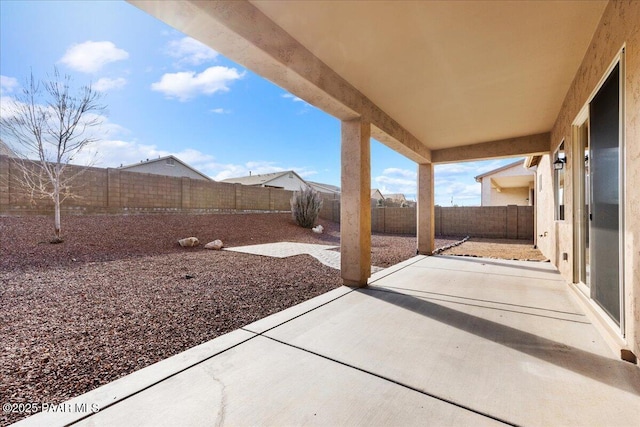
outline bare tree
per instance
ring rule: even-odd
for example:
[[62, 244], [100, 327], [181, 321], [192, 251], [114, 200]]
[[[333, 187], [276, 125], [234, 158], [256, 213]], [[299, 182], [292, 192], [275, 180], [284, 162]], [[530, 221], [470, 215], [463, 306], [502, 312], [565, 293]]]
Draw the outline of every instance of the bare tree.
[[74, 193], [72, 185], [90, 164], [86, 164], [84, 168], [72, 168], [68, 167], [87, 146], [97, 140], [92, 132], [92, 128], [102, 125], [101, 114], [105, 107], [99, 104], [100, 94], [92, 89], [91, 85], [83, 86], [74, 95], [70, 91], [71, 77], [67, 75], [61, 76], [56, 68], [52, 77], [46, 81], [38, 82], [31, 73], [21, 94], [10, 100], [0, 116], [0, 137], [9, 144], [18, 156], [14, 161], [19, 173], [17, 179], [22, 187], [27, 191], [31, 201], [35, 203], [36, 199], [52, 199], [54, 206], [54, 238], [51, 243], [62, 243], [61, 230], [60, 205], [67, 199], [77, 197]]

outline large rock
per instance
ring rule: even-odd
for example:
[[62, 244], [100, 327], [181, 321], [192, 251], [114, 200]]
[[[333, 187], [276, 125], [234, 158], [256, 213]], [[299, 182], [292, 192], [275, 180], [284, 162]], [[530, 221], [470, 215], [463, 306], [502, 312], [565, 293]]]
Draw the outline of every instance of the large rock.
[[206, 249], [218, 250], [222, 249], [223, 245], [223, 242], [220, 240], [215, 240], [213, 241], [208, 243], [203, 247]]
[[182, 247], [191, 247], [199, 245], [199, 240], [195, 237], [189, 237], [187, 238], [179, 239], [178, 242]]

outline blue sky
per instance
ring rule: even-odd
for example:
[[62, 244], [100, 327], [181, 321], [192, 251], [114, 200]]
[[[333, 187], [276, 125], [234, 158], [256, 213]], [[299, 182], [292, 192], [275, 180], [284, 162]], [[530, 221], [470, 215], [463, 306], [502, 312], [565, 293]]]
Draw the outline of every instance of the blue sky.
[[[69, 74], [77, 85], [90, 83], [104, 95], [102, 101], [107, 107], [98, 143], [93, 148], [98, 154], [97, 167], [111, 167], [139, 162], [144, 159], [173, 154], [216, 180], [239, 176], [293, 169], [306, 179], [340, 186], [340, 122], [268, 81], [132, 6], [120, 1], [1, 1], [0, 5], [0, 104], [5, 105], [20, 89], [31, 69], [36, 78], [46, 78], [56, 65], [61, 73]], [[480, 205], [480, 186], [472, 177], [514, 161], [503, 159], [484, 162], [474, 162], [436, 166], [436, 205]], [[416, 164], [376, 141], [372, 141], [372, 187], [381, 189], [382, 193], [403, 193], [411, 198], [415, 197]]]

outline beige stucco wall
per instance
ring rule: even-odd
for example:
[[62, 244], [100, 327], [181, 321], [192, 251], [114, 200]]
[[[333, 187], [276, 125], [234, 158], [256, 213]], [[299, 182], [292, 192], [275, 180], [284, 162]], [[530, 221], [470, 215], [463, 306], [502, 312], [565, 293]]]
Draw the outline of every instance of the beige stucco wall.
[[492, 187], [489, 178], [484, 178], [482, 181], [482, 200], [481, 202], [482, 206], [503, 206], [510, 205], [529, 206], [529, 187], [502, 188], [500, 192], [495, 188]]
[[481, 178], [481, 206], [500, 206], [513, 205], [526, 206], [530, 205], [529, 196], [529, 186], [504, 188], [499, 191], [495, 188], [493, 188], [491, 180], [502, 177], [520, 177], [524, 175], [530, 175], [532, 180], [534, 177], [534, 172], [524, 168], [523, 163], [519, 163], [506, 169], [501, 170]]
[[[573, 192], [572, 171], [573, 160], [572, 155], [572, 123], [598, 85], [617, 54], [625, 46], [624, 89], [624, 170], [625, 190], [623, 194], [624, 202], [624, 255], [625, 305], [624, 312], [626, 320], [625, 332], [627, 344], [636, 354], [640, 354], [640, 249], [640, 190], [640, 93], [640, 1], [623, 0], [609, 2], [582, 63], [568, 92], [551, 134], [551, 153], [564, 139], [567, 156], [565, 187], [566, 191], [566, 221], [553, 222], [553, 195], [548, 157], [541, 164], [539, 171], [544, 181], [543, 190], [538, 196], [538, 246], [557, 266], [566, 281], [573, 281], [573, 249], [572, 196]], [[563, 252], [568, 253], [569, 260], [558, 262], [558, 256]], [[539, 238], [544, 231], [549, 231], [548, 238]]]
[[287, 174], [270, 181], [264, 185], [266, 186], [275, 187], [281, 188], [292, 191], [297, 191], [307, 186], [306, 182], [305, 182], [298, 178], [295, 174], [291, 174], [291, 177]]

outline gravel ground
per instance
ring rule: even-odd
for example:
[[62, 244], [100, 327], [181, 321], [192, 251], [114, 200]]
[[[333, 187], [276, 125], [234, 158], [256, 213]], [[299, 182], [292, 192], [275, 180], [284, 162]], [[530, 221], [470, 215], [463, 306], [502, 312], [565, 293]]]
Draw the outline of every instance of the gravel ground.
[[[196, 236], [203, 243], [220, 238], [228, 247], [282, 241], [339, 245], [339, 224], [320, 220], [326, 232], [319, 236], [294, 224], [289, 214], [189, 215], [69, 216], [63, 218], [64, 243], [55, 245], [45, 243], [51, 238], [52, 222], [49, 217], [0, 217], [0, 346], [0, 403], [59, 403], [208, 340], [337, 287], [341, 284], [339, 272], [306, 255], [280, 259], [230, 252], [178, 247], [177, 238]], [[415, 236], [372, 235], [372, 263], [385, 268], [415, 255]], [[25, 414], [1, 414], [0, 421], [2, 425], [24, 418]], [[437, 239], [437, 246], [448, 244], [457, 239]]]

